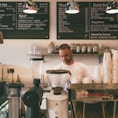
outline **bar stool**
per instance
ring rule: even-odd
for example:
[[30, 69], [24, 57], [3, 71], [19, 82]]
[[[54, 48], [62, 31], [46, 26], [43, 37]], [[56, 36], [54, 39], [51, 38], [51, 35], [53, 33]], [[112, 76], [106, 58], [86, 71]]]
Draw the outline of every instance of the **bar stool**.
[[[101, 103], [99, 101], [93, 102], [95, 101], [84, 100], [83, 103], [83, 118], [85, 118], [86, 107], [85, 109], [86, 105], [86, 104], [90, 104]], [[105, 118], [105, 113], [103, 101], [102, 103], [101, 101], [102, 105], [103, 118]]]

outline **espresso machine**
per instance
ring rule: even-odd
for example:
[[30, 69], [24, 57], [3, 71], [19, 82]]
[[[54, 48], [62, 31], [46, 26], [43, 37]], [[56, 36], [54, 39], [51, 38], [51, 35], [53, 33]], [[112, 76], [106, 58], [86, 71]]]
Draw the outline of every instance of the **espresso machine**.
[[41, 111], [40, 106], [42, 102], [43, 92], [43, 90], [40, 86], [40, 79], [33, 79], [33, 81], [34, 87], [30, 88], [27, 92], [26, 91], [22, 98], [23, 99], [23, 103], [27, 106], [27, 110], [25, 116], [25, 118], [41, 118]]
[[52, 88], [52, 90], [50, 94], [46, 97], [47, 111], [47, 117], [50, 118], [68, 118], [69, 116], [68, 100], [68, 96], [67, 91], [66, 91], [68, 87], [67, 86], [69, 79], [70, 75], [69, 77], [69, 71], [65, 70], [47, 70], [48, 79]]

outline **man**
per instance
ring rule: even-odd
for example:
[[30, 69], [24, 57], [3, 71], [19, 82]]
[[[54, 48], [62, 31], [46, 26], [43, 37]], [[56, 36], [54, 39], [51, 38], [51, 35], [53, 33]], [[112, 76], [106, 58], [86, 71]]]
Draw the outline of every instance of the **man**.
[[[79, 83], [81, 82], [86, 83], [84, 82], [88, 83], [92, 82], [93, 78], [89, 72], [89, 71], [86, 65], [82, 63], [78, 62], [73, 59], [73, 53], [70, 46], [67, 44], [62, 44], [61, 46], [60, 44], [59, 50], [59, 54], [62, 61], [62, 62], [55, 67], [55, 69], [62, 69], [69, 70], [71, 74], [70, 81], [72, 83]], [[98, 118], [102, 117], [102, 112], [99, 110], [101, 110], [101, 106], [100, 105], [102, 104], [98, 104], [96, 103], [95, 105], [91, 107], [91, 104], [90, 107], [88, 103], [88, 105], [86, 105], [88, 109], [87, 108], [86, 113], [88, 115], [85, 115], [89, 117], [87, 118], [96, 118], [100, 117]], [[82, 111], [83, 107], [83, 102], [78, 102], [77, 105], [77, 116], [80, 116], [78, 117], [82, 118], [82, 115], [83, 111], [82, 113], [83, 109]], [[88, 91], [84, 90], [80, 90], [78, 94], [78, 97], [85, 95], [89, 94], [88, 93]], [[66, 85], [65, 89], [65, 91], [67, 87]], [[97, 114], [99, 113], [100, 115]]]
[[77, 83], [84, 82], [89, 83], [87, 82], [92, 82], [91, 79], [92, 81], [92, 76], [91, 76], [87, 67], [87, 66], [82, 63], [78, 62], [73, 59], [73, 53], [70, 46], [67, 44], [63, 44], [59, 46], [59, 54], [62, 61], [62, 62], [55, 67], [55, 69], [62, 69], [69, 70], [71, 74], [71, 75], [70, 79], [71, 83]]

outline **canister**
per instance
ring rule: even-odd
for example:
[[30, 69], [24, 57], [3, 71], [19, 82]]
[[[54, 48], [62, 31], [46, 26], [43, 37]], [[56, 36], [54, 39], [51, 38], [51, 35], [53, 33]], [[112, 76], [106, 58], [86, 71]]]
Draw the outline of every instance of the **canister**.
[[32, 78], [40, 78], [41, 80], [42, 76], [43, 66], [43, 60], [45, 60], [41, 57], [42, 58], [30, 58], [31, 67], [32, 73]]

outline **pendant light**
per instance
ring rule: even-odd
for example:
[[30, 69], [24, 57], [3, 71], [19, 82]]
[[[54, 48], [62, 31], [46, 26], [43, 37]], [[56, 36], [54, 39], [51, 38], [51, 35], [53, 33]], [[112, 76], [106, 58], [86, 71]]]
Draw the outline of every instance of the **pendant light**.
[[113, 1], [108, 2], [106, 10], [106, 13], [111, 14], [113, 14], [118, 13], [118, 3], [112, 0]]
[[75, 14], [79, 13], [79, 4], [77, 3], [73, 0], [72, 0], [68, 2], [66, 6], [65, 13], [70, 14]]
[[23, 12], [29, 14], [34, 14], [38, 12], [38, 8], [36, 4], [36, 2], [35, 4], [32, 0], [28, 0], [24, 5], [23, 8]]

